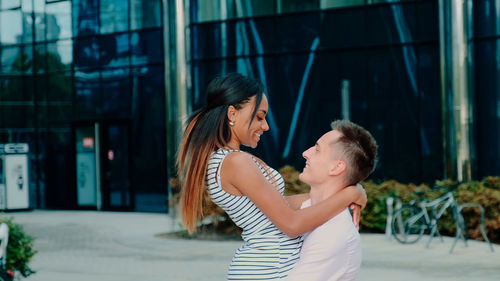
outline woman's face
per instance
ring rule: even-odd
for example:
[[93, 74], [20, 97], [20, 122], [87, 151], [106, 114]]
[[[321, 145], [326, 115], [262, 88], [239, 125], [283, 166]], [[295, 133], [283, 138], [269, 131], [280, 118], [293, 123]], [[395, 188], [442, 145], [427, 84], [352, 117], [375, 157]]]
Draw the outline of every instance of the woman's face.
[[268, 111], [268, 104], [267, 97], [263, 95], [261, 102], [257, 109], [256, 114], [252, 121], [252, 114], [254, 110], [256, 101], [256, 96], [251, 97], [248, 103], [243, 104], [239, 111], [233, 108], [227, 112], [229, 120], [234, 122], [234, 126], [230, 126], [232, 131], [232, 136], [229, 145], [233, 144], [239, 148], [239, 145], [243, 145], [254, 148], [256, 147], [263, 132], [269, 130], [269, 126], [266, 120], [266, 116]]

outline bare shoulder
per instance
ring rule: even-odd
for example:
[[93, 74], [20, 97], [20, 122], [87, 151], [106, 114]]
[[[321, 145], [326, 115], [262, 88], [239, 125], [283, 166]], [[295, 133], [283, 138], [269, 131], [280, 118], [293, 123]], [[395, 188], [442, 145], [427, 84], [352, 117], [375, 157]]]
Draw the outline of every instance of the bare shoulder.
[[238, 167], [238, 168], [247, 166], [251, 165], [255, 165], [252, 159], [252, 155], [246, 152], [240, 151], [235, 151], [228, 154], [225, 159], [224, 164], [230, 164], [231, 167]]

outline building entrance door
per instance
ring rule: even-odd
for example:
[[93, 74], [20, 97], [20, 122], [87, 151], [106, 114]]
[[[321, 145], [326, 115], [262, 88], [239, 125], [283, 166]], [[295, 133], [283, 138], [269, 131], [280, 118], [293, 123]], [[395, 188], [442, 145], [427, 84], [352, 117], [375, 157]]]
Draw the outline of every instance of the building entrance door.
[[78, 206], [94, 208], [98, 210], [131, 210], [133, 207], [133, 198], [130, 175], [129, 141], [130, 137], [130, 130], [127, 122], [114, 121], [112, 122], [97, 122], [81, 126], [75, 127], [76, 141], [76, 147], [77, 197]]

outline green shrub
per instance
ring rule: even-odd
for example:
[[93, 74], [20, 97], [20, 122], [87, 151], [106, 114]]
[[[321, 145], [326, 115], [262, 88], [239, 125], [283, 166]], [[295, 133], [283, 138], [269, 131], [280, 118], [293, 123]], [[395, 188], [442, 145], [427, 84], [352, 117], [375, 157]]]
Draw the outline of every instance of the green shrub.
[[23, 227], [19, 224], [13, 222], [13, 218], [12, 217], [8, 218], [0, 218], [0, 223], [7, 223], [9, 230], [9, 239], [7, 247], [7, 257], [6, 268], [7, 270], [18, 271], [23, 277], [27, 277], [35, 272], [30, 268], [28, 264], [36, 253], [33, 247], [33, 242], [34, 238], [30, 236], [25, 233]]

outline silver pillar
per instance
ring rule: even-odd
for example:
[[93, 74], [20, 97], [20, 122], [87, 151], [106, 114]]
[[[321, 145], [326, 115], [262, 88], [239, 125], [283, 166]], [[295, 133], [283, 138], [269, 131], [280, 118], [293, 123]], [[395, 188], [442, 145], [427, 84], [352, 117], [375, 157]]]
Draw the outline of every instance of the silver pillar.
[[186, 43], [186, 28], [188, 23], [187, 18], [188, 1], [180, 0], [163, 0], [164, 59], [165, 78], [166, 114], [167, 167], [168, 183], [168, 189], [169, 213], [176, 216], [175, 209], [171, 203], [173, 191], [171, 184], [176, 181], [172, 181], [169, 179], [176, 177], [176, 154], [182, 135], [184, 127], [184, 123], [187, 118], [189, 105], [189, 100], [188, 96], [190, 81], [186, 54], [190, 53]]
[[441, 61], [441, 83], [442, 105], [443, 142], [445, 166], [445, 177], [460, 181], [469, 180], [474, 176], [475, 146], [473, 130], [473, 108], [474, 104], [473, 91], [473, 67], [472, 44], [470, 44], [472, 16], [471, 10], [472, 0], [439, 0], [440, 57]]

